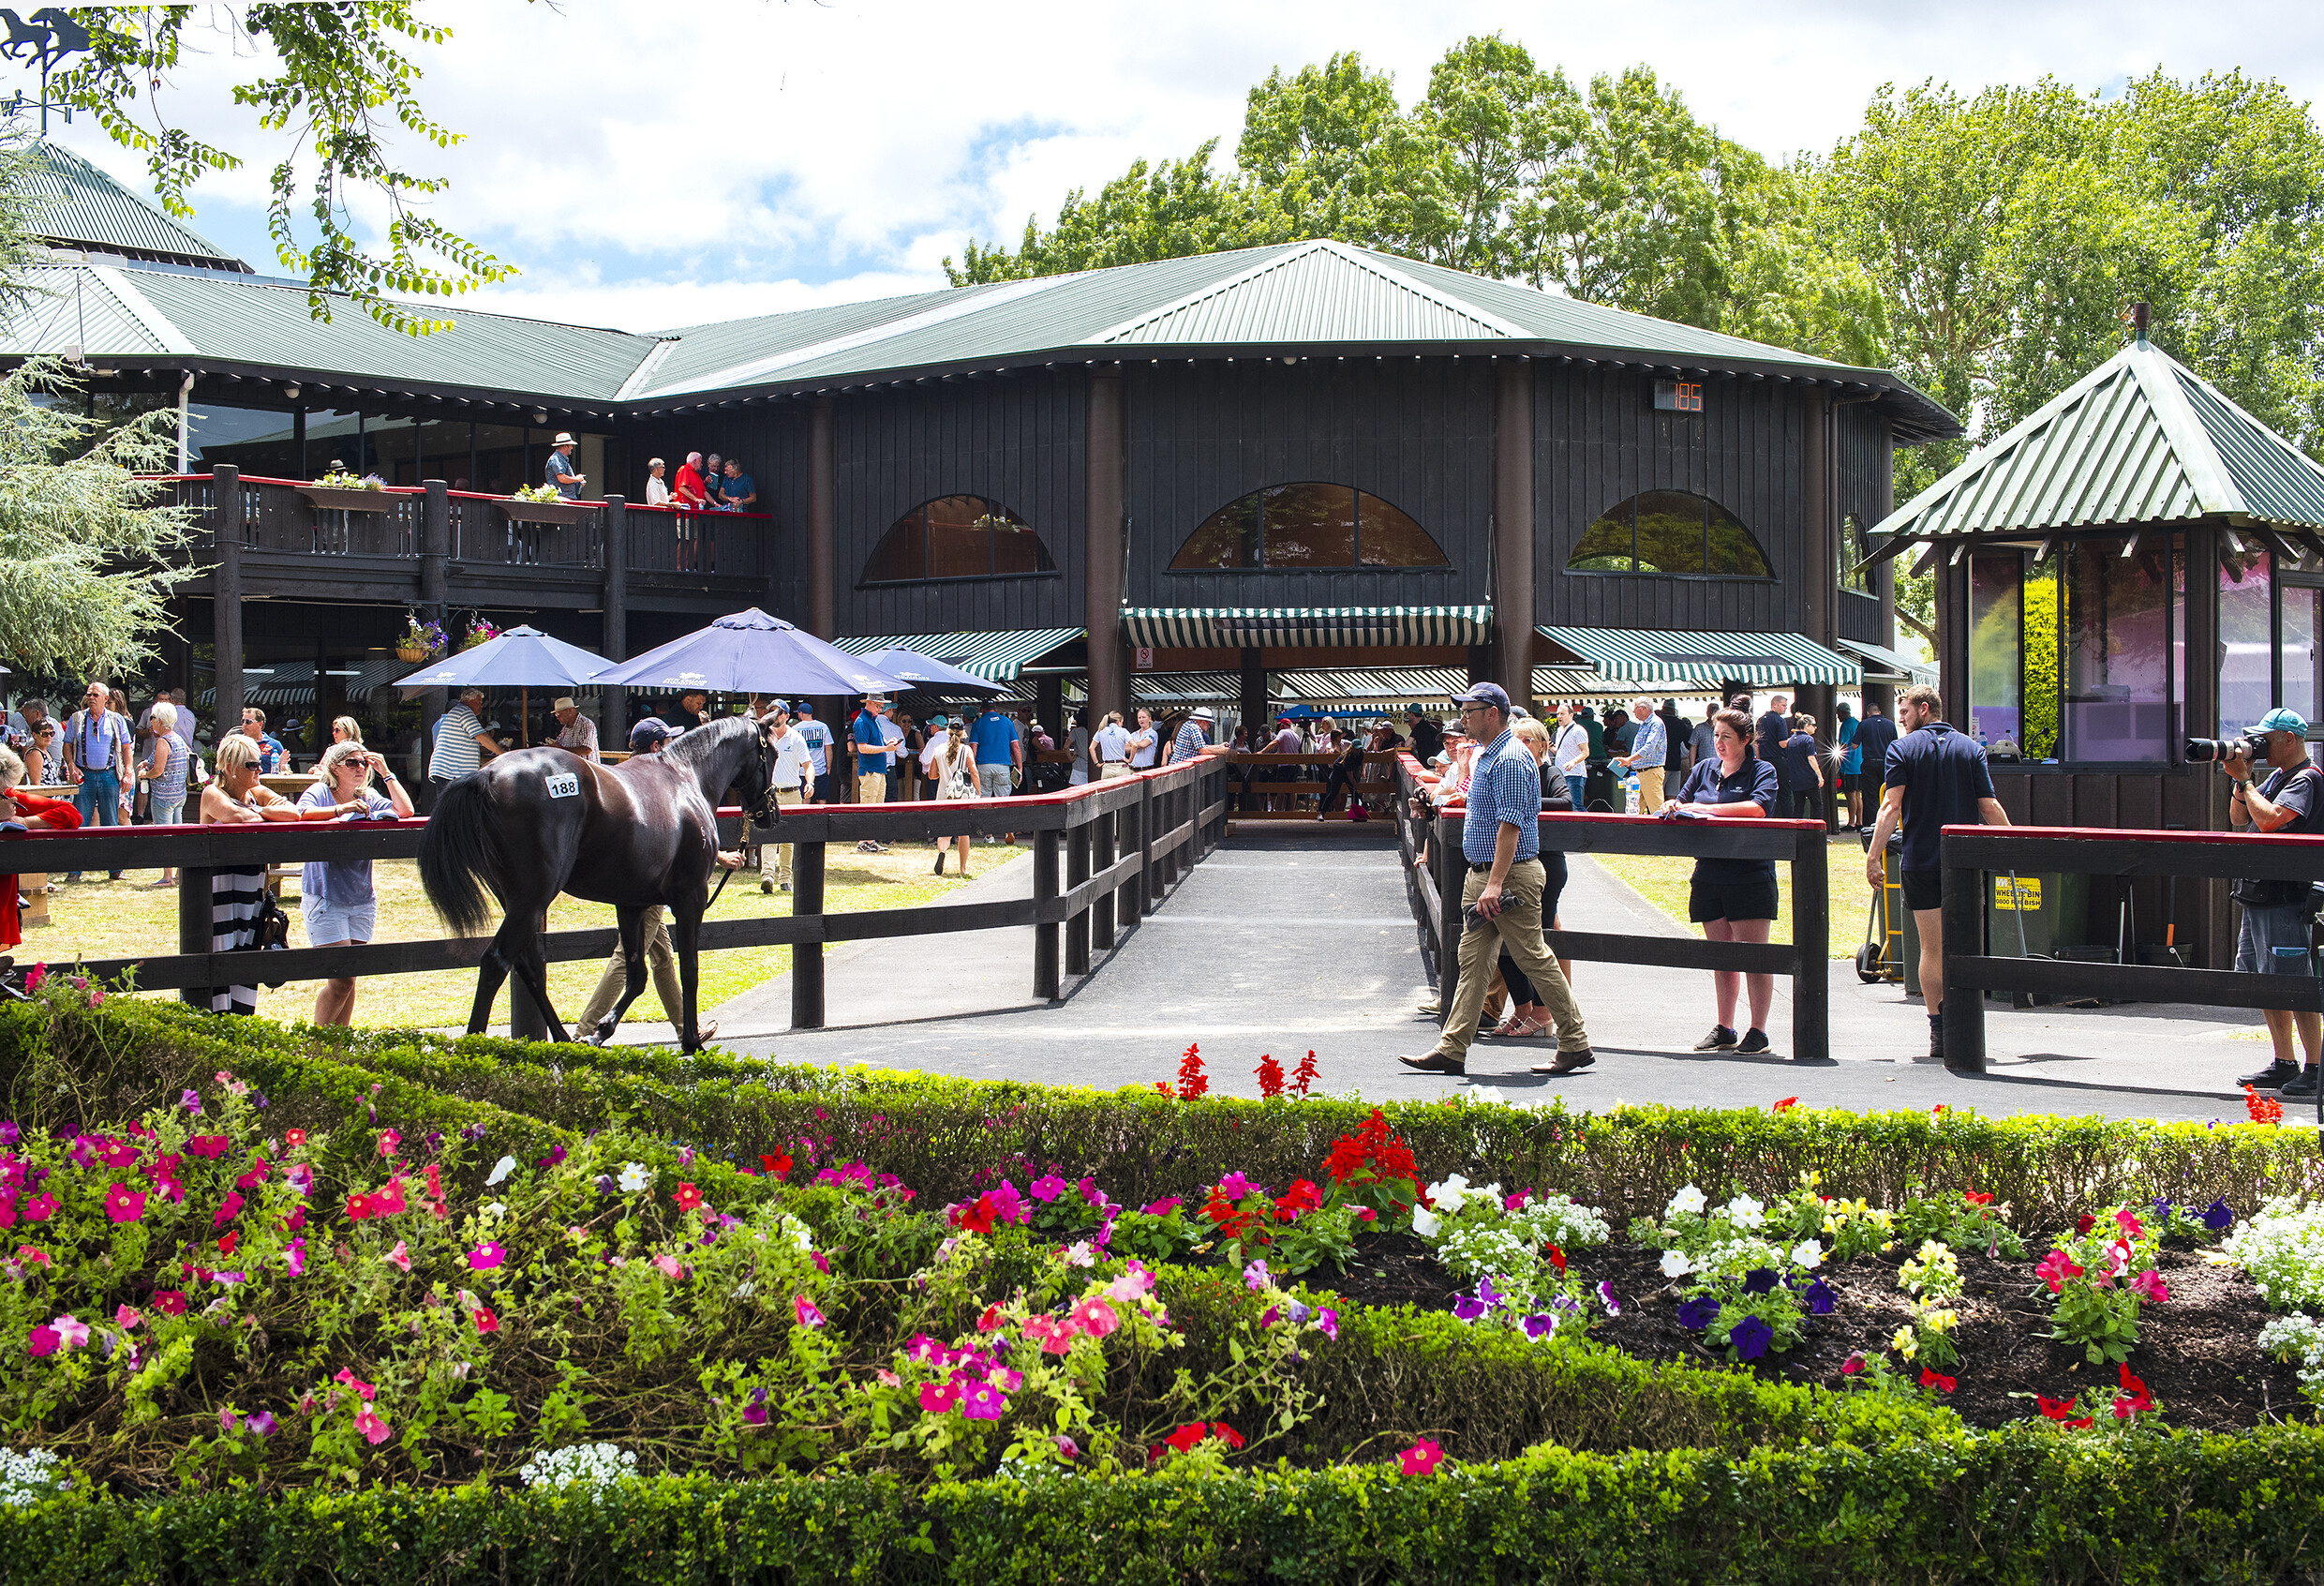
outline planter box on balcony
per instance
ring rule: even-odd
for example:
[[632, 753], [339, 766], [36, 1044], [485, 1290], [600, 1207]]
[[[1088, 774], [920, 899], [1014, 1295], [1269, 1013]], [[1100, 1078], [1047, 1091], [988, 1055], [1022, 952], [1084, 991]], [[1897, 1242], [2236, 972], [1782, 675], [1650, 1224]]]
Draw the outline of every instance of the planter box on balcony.
[[299, 493], [319, 509], [373, 513], [383, 513], [393, 510], [397, 499], [385, 492], [360, 488], [305, 486], [296, 486]]
[[514, 521], [565, 525], [573, 525], [587, 521], [601, 509], [601, 504], [592, 502], [551, 502], [527, 501], [500, 499], [495, 501], [505, 516]]

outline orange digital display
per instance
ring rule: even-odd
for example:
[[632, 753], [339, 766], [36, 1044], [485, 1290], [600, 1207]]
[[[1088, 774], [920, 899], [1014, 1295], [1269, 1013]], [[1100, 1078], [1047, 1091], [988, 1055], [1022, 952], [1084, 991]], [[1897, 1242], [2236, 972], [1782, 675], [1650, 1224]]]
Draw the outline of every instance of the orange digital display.
[[1656, 410], [1690, 412], [1700, 412], [1704, 411], [1703, 386], [1702, 382], [1665, 380], [1656, 382], [1653, 406]]

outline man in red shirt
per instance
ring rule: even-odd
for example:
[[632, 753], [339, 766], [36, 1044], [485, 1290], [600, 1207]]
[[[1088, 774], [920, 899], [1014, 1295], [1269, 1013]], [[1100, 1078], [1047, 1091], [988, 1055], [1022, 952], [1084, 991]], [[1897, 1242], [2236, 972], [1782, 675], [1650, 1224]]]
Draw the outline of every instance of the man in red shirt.
[[701, 510], [708, 507], [708, 498], [701, 469], [703, 458], [699, 452], [689, 452], [685, 462], [678, 471], [672, 493], [675, 505], [687, 510]]

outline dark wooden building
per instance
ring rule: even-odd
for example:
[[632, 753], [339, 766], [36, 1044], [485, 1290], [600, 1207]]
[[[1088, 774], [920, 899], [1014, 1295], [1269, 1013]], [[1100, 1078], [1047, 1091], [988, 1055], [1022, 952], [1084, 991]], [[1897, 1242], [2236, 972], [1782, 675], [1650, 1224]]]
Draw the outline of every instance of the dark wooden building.
[[[1829, 689], [1895, 675], [1884, 573], [1861, 574], [1863, 526], [1887, 516], [1892, 448], [1959, 431], [1952, 415], [1898, 378], [1323, 240], [765, 316], [657, 337], [461, 312], [454, 329], [415, 340], [349, 310], [314, 322], [302, 288], [178, 255], [58, 251], [39, 283], [53, 292], [7, 329], [0, 352], [74, 355], [106, 411], [178, 407], [186, 486], [231, 533], [186, 592], [178, 665], [227, 706], [256, 668], [351, 676], [387, 648], [409, 609], [524, 620], [620, 658], [720, 612], [755, 604], [847, 643], [896, 637], [1023, 685], [1053, 711], [1065, 681], [1107, 708], [1175, 679], [1260, 705], [1282, 674], [1360, 668], [1376, 679], [1493, 676], [1528, 693], [1548, 666], [1619, 688], [1655, 681], [1800, 684], [1827, 722]], [[737, 458], [756, 486], [753, 516], [715, 518], [641, 510], [648, 457], [676, 468], [693, 451]], [[574, 431], [596, 511], [576, 527], [514, 525], [505, 495], [539, 472], [554, 432]], [[335, 461], [400, 490], [387, 513], [328, 511], [299, 488]], [[214, 500], [219, 467], [239, 471], [235, 501]]]

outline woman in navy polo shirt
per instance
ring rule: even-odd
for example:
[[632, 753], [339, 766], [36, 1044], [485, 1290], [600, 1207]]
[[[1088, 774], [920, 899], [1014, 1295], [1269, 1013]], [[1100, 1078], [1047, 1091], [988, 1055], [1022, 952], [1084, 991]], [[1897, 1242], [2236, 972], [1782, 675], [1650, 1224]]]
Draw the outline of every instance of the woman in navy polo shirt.
[[[1747, 757], [1754, 726], [1744, 712], [1725, 709], [1713, 717], [1715, 756], [1696, 763], [1677, 794], [1658, 812], [1667, 817], [1682, 812], [1720, 818], [1765, 818], [1772, 814], [1780, 792], [1777, 768], [1765, 759]], [[1701, 923], [1707, 940], [1765, 944], [1780, 904], [1774, 861], [1706, 858], [1696, 861], [1691, 887], [1690, 920]], [[1693, 1050], [1763, 1054], [1770, 1049], [1764, 1026], [1772, 1001], [1773, 975], [1714, 970], [1717, 1019], [1714, 1028]], [[1739, 981], [1749, 980], [1750, 1027], [1740, 1040], [1733, 1025]]]

